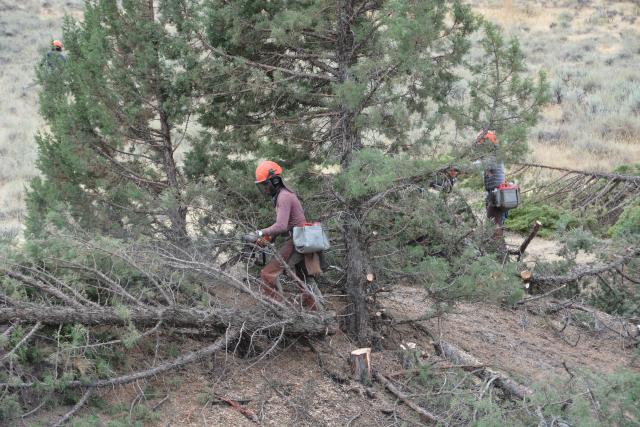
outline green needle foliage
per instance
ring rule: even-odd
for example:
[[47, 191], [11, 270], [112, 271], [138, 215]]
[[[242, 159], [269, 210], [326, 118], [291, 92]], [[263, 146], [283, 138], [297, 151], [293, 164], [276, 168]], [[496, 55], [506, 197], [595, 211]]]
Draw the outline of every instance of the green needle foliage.
[[38, 165], [43, 177], [34, 179], [28, 196], [29, 215], [27, 222], [29, 235], [45, 233], [47, 222], [62, 228], [71, 224], [116, 236], [161, 235], [178, 243], [187, 239], [187, 183], [178, 165], [177, 152], [183, 140], [183, 132], [193, 111], [194, 83], [199, 77], [194, 71], [196, 59], [187, 47], [191, 40], [182, 34], [176, 34], [164, 13], [166, 9], [154, 10], [153, 2], [95, 0], [87, 2], [82, 23], [67, 18], [64, 28], [64, 40], [69, 60], [54, 67], [40, 66], [37, 71], [42, 90], [40, 94], [40, 108], [49, 128], [37, 137], [39, 150]]
[[[40, 67], [41, 108], [50, 130], [38, 137], [42, 177], [33, 181], [29, 197], [28, 231], [34, 236], [45, 236], [49, 227], [83, 229], [120, 238], [159, 237], [183, 244], [197, 236], [223, 237], [244, 228], [255, 229], [270, 220], [271, 209], [256, 193], [251, 174], [257, 160], [267, 158], [280, 162], [303, 199], [309, 219], [322, 219], [334, 233], [336, 251], [331, 260], [346, 267], [344, 276], [332, 278], [343, 284], [355, 314], [348, 319], [350, 334], [366, 342], [369, 334], [366, 297], [371, 272], [380, 283], [404, 277], [428, 286], [439, 298], [449, 301], [474, 294], [508, 298], [509, 286], [497, 279], [476, 287], [470, 285], [501, 266], [486, 259], [488, 237], [460, 196], [446, 197], [426, 190], [436, 170], [453, 162], [467, 162], [476, 130], [495, 128], [501, 136], [500, 156], [510, 158], [523, 154], [526, 130], [534, 124], [547, 92], [544, 76], [531, 80], [516, 40], [505, 43], [497, 27], [483, 22], [459, 1], [419, 0], [298, 0], [168, 0], [157, 2], [93, 0], [87, 3], [83, 22], [67, 21], [64, 31], [69, 60], [61, 67]], [[444, 138], [454, 125], [468, 136], [462, 146]], [[176, 154], [183, 143], [184, 162]]]

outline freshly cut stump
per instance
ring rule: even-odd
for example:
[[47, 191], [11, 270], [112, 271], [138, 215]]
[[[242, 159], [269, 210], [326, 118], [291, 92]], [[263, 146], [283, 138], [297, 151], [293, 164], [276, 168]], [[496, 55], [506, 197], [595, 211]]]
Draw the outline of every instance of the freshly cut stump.
[[371, 348], [361, 348], [351, 352], [350, 360], [351, 364], [351, 368], [354, 379], [362, 384], [367, 385], [371, 384], [371, 369], [370, 360]]

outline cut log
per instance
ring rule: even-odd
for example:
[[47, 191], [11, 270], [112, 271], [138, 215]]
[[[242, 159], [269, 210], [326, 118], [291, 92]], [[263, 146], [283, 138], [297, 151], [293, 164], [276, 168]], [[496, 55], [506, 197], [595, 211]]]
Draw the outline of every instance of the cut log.
[[368, 385], [371, 384], [371, 371], [370, 360], [371, 348], [361, 348], [351, 352], [350, 359], [352, 374], [355, 380], [364, 385]]
[[518, 261], [523, 257], [526, 250], [528, 246], [538, 233], [542, 225], [542, 223], [537, 220], [533, 223], [533, 228], [527, 237], [522, 243], [519, 248], [518, 253], [519, 251], [518, 258], [517, 256]]
[[[472, 372], [481, 379], [489, 380], [495, 377], [494, 384], [510, 395], [520, 400], [524, 400], [528, 396], [532, 395], [533, 391], [529, 388], [513, 380], [505, 373], [486, 367], [479, 369], [474, 368]], [[481, 364], [475, 357], [451, 344], [441, 340], [433, 344], [441, 356], [451, 361], [456, 364], [461, 365], [477, 366]]]
[[162, 308], [129, 307], [126, 313], [118, 313], [111, 307], [86, 307], [80, 308], [64, 306], [51, 306], [28, 303], [17, 303], [13, 307], [0, 307], [0, 324], [18, 321], [33, 323], [40, 322], [45, 325], [78, 324], [93, 326], [116, 325], [126, 326], [130, 322], [137, 326], [155, 326], [160, 320], [165, 325], [180, 327], [194, 327], [202, 329], [208, 328], [223, 331], [230, 325], [250, 331], [270, 332], [280, 334], [283, 330], [288, 335], [322, 335], [334, 333], [337, 329], [335, 313], [325, 312], [310, 313], [304, 312], [293, 312], [283, 313], [282, 317], [259, 310], [251, 311], [226, 308], [214, 308], [207, 310], [177, 306]]

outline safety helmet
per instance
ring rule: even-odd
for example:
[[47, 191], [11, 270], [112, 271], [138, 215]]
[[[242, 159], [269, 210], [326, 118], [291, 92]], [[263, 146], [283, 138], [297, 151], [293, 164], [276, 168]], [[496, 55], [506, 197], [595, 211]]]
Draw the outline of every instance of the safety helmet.
[[61, 49], [63, 48], [62, 42], [58, 40], [53, 40], [52, 42], [52, 46], [56, 48]]
[[255, 183], [261, 183], [273, 177], [281, 175], [283, 171], [282, 167], [272, 161], [266, 160], [261, 162], [260, 162], [255, 171], [256, 179]]
[[493, 144], [497, 144], [497, 135], [495, 130], [481, 130], [478, 134], [476, 138], [477, 143], [480, 144], [484, 143], [486, 139], [487, 140]]

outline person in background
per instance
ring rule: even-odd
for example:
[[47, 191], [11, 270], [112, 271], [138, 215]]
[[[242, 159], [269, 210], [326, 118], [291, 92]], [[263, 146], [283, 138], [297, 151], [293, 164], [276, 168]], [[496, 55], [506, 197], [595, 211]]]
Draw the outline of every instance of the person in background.
[[57, 40], [53, 40], [51, 44], [51, 50], [47, 52], [46, 58], [46, 62], [49, 68], [54, 68], [60, 64], [66, 62], [66, 58], [63, 52], [63, 45], [61, 41]]
[[504, 164], [497, 159], [496, 153], [498, 145], [497, 135], [495, 130], [483, 130], [476, 136], [476, 143], [480, 149], [484, 154], [481, 163], [483, 171], [483, 178], [484, 188], [486, 192], [486, 214], [488, 218], [492, 220], [496, 226], [496, 232], [494, 236], [497, 238], [502, 238], [502, 227], [507, 216], [508, 210], [497, 207], [493, 204], [492, 192], [506, 182], [506, 177]]

